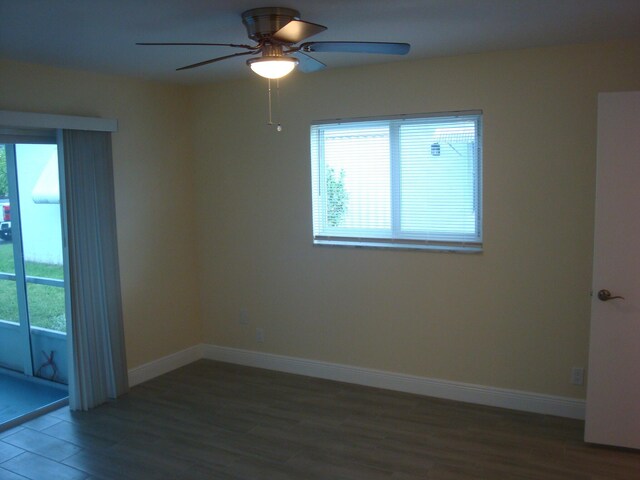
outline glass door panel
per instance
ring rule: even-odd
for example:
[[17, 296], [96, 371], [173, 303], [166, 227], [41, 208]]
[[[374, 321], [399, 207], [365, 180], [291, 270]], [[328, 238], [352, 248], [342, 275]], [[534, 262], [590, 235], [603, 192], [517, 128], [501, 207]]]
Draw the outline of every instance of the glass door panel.
[[[0, 278], [0, 367], [22, 372], [24, 368], [24, 347], [23, 336], [21, 332], [15, 281], [2, 278]], [[6, 249], [5, 245], [0, 244], [0, 255], [5, 254]], [[7, 272], [0, 272], [0, 277], [4, 277]]]
[[25, 347], [21, 330], [15, 275], [15, 265], [11, 232], [9, 186], [7, 174], [7, 150], [4, 145], [0, 145], [0, 290], [0, 367], [22, 372], [25, 366], [24, 358], [25, 354]]
[[16, 166], [20, 211], [20, 225], [26, 289], [26, 301], [30, 327], [29, 331], [34, 375], [58, 382], [67, 383], [66, 354], [66, 330], [64, 276], [57, 152], [57, 145], [16, 145]]
[[[2, 200], [3, 188], [2, 164], [0, 160], [0, 206], [10, 214], [10, 220], [0, 224], [0, 303], [5, 296], [8, 303], [0, 305], [0, 346], [4, 348], [7, 328], [2, 329], [3, 325], [15, 326], [16, 337], [12, 351], [2, 348], [7, 353], [0, 353], [0, 365], [23, 371], [23, 373], [62, 383], [68, 383], [66, 335], [65, 295], [57, 153], [57, 145], [45, 144], [18, 144], [4, 146], [7, 183], [6, 198]], [[5, 361], [4, 356], [12, 358]]]

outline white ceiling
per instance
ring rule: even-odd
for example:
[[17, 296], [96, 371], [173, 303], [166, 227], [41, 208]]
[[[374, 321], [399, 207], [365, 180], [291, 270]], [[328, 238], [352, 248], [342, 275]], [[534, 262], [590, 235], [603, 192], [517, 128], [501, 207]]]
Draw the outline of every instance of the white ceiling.
[[135, 42], [191, 42], [250, 43], [240, 17], [244, 10], [266, 6], [290, 7], [300, 11], [302, 19], [327, 26], [328, 30], [314, 37], [318, 41], [374, 41], [407, 42], [413, 46], [408, 56], [367, 55], [316, 53], [315, 57], [327, 64], [329, 68], [486, 51], [600, 41], [619, 38], [640, 37], [640, 0], [286, 0], [270, 2], [255, 0], [0, 0], [0, 57], [23, 61], [166, 81], [193, 83], [248, 77], [252, 75], [241, 57], [182, 72], [175, 72], [175, 68], [237, 51], [226, 47], [167, 47], [136, 46]]

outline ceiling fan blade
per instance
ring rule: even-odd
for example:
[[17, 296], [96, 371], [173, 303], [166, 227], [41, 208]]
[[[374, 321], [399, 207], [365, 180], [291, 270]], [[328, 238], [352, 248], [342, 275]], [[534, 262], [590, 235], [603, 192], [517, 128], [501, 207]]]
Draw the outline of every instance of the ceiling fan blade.
[[411, 46], [407, 43], [371, 42], [349, 42], [330, 41], [326, 42], [308, 42], [301, 45], [300, 50], [307, 52], [333, 52], [356, 53], [387, 54], [403, 55], [409, 52]]
[[139, 42], [135, 45], [150, 46], [223, 46], [237, 48], [243, 48], [248, 49], [255, 50], [258, 48], [255, 46], [240, 44], [212, 43], [195, 43], [165, 42], [155, 43], [143, 42]]
[[208, 60], [189, 65], [175, 69], [178, 71], [190, 69], [198, 67], [223, 60], [235, 57], [255, 54], [256, 52], [253, 51], [249, 52], [245, 52], [233, 54], [215, 58]]
[[327, 29], [327, 27], [317, 24], [300, 20], [291, 20], [291, 21], [274, 33], [271, 37], [272, 38], [277, 41], [287, 43], [297, 43], [307, 38], [317, 34]]
[[298, 69], [299, 70], [304, 73], [309, 73], [321, 70], [327, 67], [325, 64], [310, 56], [302, 52], [299, 51], [291, 55], [299, 60]]

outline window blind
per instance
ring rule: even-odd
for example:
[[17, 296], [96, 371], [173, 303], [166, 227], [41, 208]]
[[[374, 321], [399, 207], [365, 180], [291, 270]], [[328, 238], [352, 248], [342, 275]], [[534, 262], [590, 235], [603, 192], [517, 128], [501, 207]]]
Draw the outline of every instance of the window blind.
[[385, 247], [456, 249], [479, 250], [482, 241], [481, 220], [481, 113], [474, 113], [409, 117], [399, 117], [315, 123], [311, 127], [311, 145], [314, 242]]

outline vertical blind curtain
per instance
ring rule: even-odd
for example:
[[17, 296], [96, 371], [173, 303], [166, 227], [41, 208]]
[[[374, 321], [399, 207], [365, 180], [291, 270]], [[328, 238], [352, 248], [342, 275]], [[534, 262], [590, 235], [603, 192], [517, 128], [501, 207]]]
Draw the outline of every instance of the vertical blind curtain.
[[128, 389], [116, 231], [114, 191], [110, 133], [74, 130], [62, 130], [63, 143], [69, 273], [68, 286], [70, 294], [72, 359], [72, 372], [70, 376], [69, 395], [70, 409], [75, 410], [87, 410], [125, 393]]

